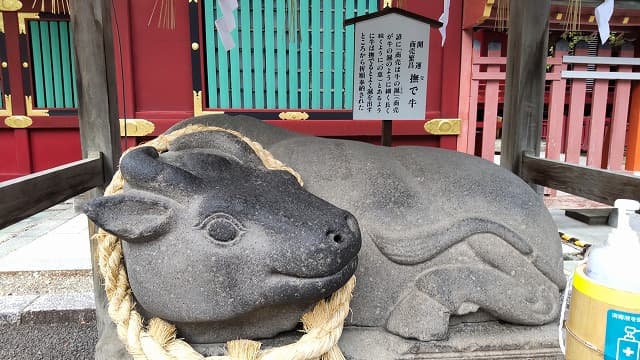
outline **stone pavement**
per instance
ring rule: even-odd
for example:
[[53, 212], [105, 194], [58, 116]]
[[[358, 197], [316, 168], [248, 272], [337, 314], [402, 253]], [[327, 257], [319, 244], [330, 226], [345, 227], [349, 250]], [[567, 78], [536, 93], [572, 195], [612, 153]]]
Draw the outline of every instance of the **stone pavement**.
[[86, 217], [82, 214], [75, 213], [72, 200], [57, 205], [11, 226], [0, 230], [0, 272], [28, 271], [67, 270], [79, 270], [91, 268], [89, 244]]

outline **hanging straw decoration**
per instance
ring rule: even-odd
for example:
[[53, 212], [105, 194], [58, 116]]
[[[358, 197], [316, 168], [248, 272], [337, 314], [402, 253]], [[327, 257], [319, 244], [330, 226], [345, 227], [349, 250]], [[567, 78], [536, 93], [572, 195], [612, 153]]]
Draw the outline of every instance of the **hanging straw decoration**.
[[582, 3], [582, 0], [569, 0], [567, 8], [565, 28], [565, 32], [571, 32], [575, 33], [580, 31], [580, 19]]
[[175, 29], [175, 20], [176, 16], [175, 9], [175, 0], [155, 0], [153, 8], [148, 21], [148, 26], [150, 26], [154, 18], [157, 17], [157, 28], [171, 29], [171, 30]]
[[508, 29], [509, 9], [509, 0], [496, 0], [496, 18], [494, 28], [497, 31], [505, 31]]
[[70, 14], [69, 7], [69, 0], [34, 0], [32, 4], [32, 8], [38, 8], [37, 4], [40, 3], [40, 12], [47, 12], [55, 14]]

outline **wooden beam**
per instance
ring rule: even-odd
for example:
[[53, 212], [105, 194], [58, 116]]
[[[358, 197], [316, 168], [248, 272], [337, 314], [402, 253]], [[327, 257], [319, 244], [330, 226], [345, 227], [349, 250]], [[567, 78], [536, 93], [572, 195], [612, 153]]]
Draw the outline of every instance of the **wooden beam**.
[[[91, 152], [99, 152], [103, 154], [103, 180], [101, 186], [92, 191], [90, 198], [102, 195], [104, 185], [110, 181], [117, 167], [121, 153], [119, 127], [114, 49], [111, 16], [112, 0], [70, 0], [71, 21], [75, 54], [76, 88], [78, 92], [79, 122], [82, 149], [84, 157]], [[103, 280], [100, 274], [97, 255], [97, 242], [91, 238], [90, 245], [98, 334], [102, 335], [108, 328], [113, 333], [115, 327], [105, 310], [107, 301], [106, 295], [102, 285]], [[90, 236], [96, 232], [96, 227], [90, 222], [89, 227]]]
[[505, 92], [503, 132], [501, 162], [502, 166], [519, 175], [522, 155], [523, 151], [539, 154], [543, 115], [545, 78], [548, 43], [548, 33], [550, 5], [550, 0], [541, 0], [537, 1], [512, 1], [510, 5], [509, 28]]
[[598, 57], [590, 56], [573, 56], [565, 55], [562, 59], [562, 63], [585, 64], [592, 64], [615, 65], [640, 65], [640, 58], [620, 57], [614, 57], [596, 56]]
[[522, 158], [522, 177], [527, 181], [540, 185], [548, 187], [606, 204], [612, 205], [616, 199], [632, 199], [640, 201], [640, 178], [628, 175], [616, 173], [610, 171], [585, 167], [536, 157], [525, 153]]
[[102, 160], [99, 154], [97, 156], [67, 164], [50, 169], [0, 183], [0, 215], [0, 229], [19, 221], [81, 193], [103, 184], [103, 169]]

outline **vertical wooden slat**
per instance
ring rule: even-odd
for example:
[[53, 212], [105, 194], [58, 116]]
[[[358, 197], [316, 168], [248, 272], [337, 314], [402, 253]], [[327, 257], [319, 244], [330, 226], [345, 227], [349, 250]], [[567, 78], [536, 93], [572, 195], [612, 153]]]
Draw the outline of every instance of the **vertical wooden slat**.
[[[345, 101], [344, 106], [347, 109], [351, 109], [353, 105], [353, 76], [354, 54], [355, 39], [354, 38], [354, 25], [346, 26], [344, 39], [345, 55], [344, 61], [345, 68], [344, 79], [345, 83], [344, 100]], [[355, 16], [354, 1], [347, 0], [345, 5], [345, 18], [351, 18]], [[356, 0], [361, 1], [363, 0]]]
[[378, 0], [369, 0], [369, 7], [368, 12], [371, 13], [372, 13], [378, 10]]
[[267, 104], [267, 108], [276, 108], [276, 78], [275, 55], [275, 44], [274, 5], [274, 1], [264, 1], [265, 31], [265, 59], [266, 69], [265, 71], [267, 88], [266, 92]]
[[[640, 83], [635, 83], [633, 86], [633, 90], [631, 94], [631, 102], [629, 112], [629, 134], [627, 156], [625, 164], [625, 169], [629, 171], [640, 172]], [[613, 137], [611, 142], [613, 143]]]
[[218, 92], [217, 75], [218, 71], [216, 59], [216, 41], [214, 11], [213, 2], [216, 0], [204, 0], [204, 21], [206, 66], [207, 88], [207, 107], [212, 108], [218, 108]]
[[240, 24], [241, 38], [241, 42], [237, 47], [241, 50], [242, 64], [242, 80], [243, 102], [242, 107], [246, 109], [254, 107], [253, 102], [253, 69], [252, 52], [254, 48], [251, 41], [252, 37], [251, 11], [250, 0], [241, 0], [238, 11], [240, 14], [241, 20]]
[[50, 28], [51, 44], [52, 71], [53, 73], [54, 99], [54, 107], [59, 108], [64, 107], [63, 80], [61, 58], [60, 36], [59, 25], [57, 21], [50, 21], [49, 24]]
[[[224, 48], [222, 42], [216, 32], [213, 32], [217, 42], [218, 75], [220, 102], [219, 106], [222, 108], [228, 108], [231, 106], [230, 95], [230, 84], [229, 75], [228, 52]], [[216, 18], [222, 17], [222, 13], [220, 7], [216, 6], [218, 0], [208, 0], [211, 1], [216, 9]]]
[[300, 38], [300, 104], [301, 108], [306, 109], [310, 108], [310, 79], [309, 56], [310, 50], [309, 46], [310, 42], [309, 35], [310, 28], [309, 19], [309, 0], [300, 0], [300, 29], [301, 31]]
[[[79, 107], [78, 92], [77, 84], [76, 79], [76, 50], [72, 45], [70, 50], [71, 56], [72, 79], [73, 87], [72, 85], [73, 93], [73, 101], [74, 107]], [[74, 38], [73, 32], [73, 28], [70, 23], [69, 31], [71, 44], [73, 44]]]
[[332, 14], [332, 1], [323, 0], [322, 25], [322, 33], [323, 37], [322, 54], [323, 61], [322, 68], [323, 85], [322, 86], [322, 108], [329, 109], [332, 107], [332, 92], [333, 88], [332, 79], [333, 78], [332, 74], [334, 69], [333, 65], [332, 52], [333, 48], [332, 43], [332, 32], [333, 28], [332, 21], [333, 23]]
[[64, 107], [69, 108], [74, 107], [73, 96], [73, 92], [74, 82], [72, 82], [72, 71], [71, 62], [70, 45], [69, 26], [68, 22], [60, 22], [60, 37], [61, 53], [62, 67], [63, 81]]
[[40, 25], [38, 21], [30, 21], [29, 23], [30, 29], [32, 62], [35, 90], [35, 107], [42, 108], [46, 106], [46, 101], [44, 89], [44, 82], [43, 67], [41, 49], [40, 29]]
[[367, 13], [368, 6], [368, 2], [372, 1], [370, 0], [356, 0], [357, 2], [357, 16], [363, 15]]
[[[565, 162], [578, 164], [580, 156], [582, 135], [584, 115], [586, 84], [585, 79], [572, 79], [570, 103], [568, 118], [568, 123], [566, 129], [566, 147], [565, 151], [566, 155]], [[587, 55], [588, 49], [588, 44], [582, 40], [575, 46], [575, 54], [581, 56]], [[575, 64], [573, 70], [578, 71], [586, 71], [587, 67], [583, 64]]]
[[344, 35], [344, 26], [342, 25], [344, 20], [344, 4], [343, 0], [335, 0], [334, 7], [334, 42], [333, 46], [334, 56], [334, 61], [333, 70], [334, 68], [333, 95], [333, 109], [342, 109], [343, 107], [344, 99], [343, 82], [348, 80], [343, 80], [344, 74], [343, 58], [345, 55], [344, 50], [344, 43], [343, 39]]
[[[625, 140], [629, 110], [629, 105], [631, 94], [631, 80], [616, 80], [613, 101], [613, 105], [609, 135], [609, 145], [607, 153], [607, 168], [611, 170], [621, 170], [624, 156]], [[619, 57], [634, 57], [634, 47], [629, 44], [624, 44], [620, 51]], [[632, 66], [626, 65], [622, 65], [618, 67], [618, 72], [632, 72]], [[632, 150], [631, 147], [631, 141], [629, 141], [628, 156]], [[631, 139], [632, 133], [629, 129], [629, 136]]]
[[[591, 105], [591, 118], [589, 130], [587, 160], [586, 166], [602, 168], [602, 161], [605, 127], [605, 122], [609, 81], [600, 79], [595, 81]], [[608, 46], [601, 46], [598, 52], [598, 56], [603, 56], [607, 57], [611, 56], [611, 48]], [[597, 66], [597, 72], [606, 72], [610, 71], [610, 65], [601, 64]]]
[[288, 84], [289, 102], [288, 107], [294, 109], [299, 107], [299, 91], [298, 76], [299, 72], [298, 65], [298, 34], [293, 34], [289, 33], [289, 51], [288, 72], [289, 80]]
[[[553, 160], [559, 160], [562, 145], [564, 118], [564, 112], [566, 89], [566, 79], [561, 78], [558, 80], [553, 80], [550, 89], [550, 99], [548, 115], [548, 126], [545, 158]], [[555, 45], [554, 59], [562, 61], [562, 57], [568, 53], [568, 43], [564, 40], [560, 40]], [[567, 68], [567, 64], [553, 65], [553, 74], [559, 74]]]
[[321, 100], [321, 90], [322, 86], [320, 78], [322, 62], [320, 49], [322, 45], [320, 41], [321, 27], [320, 6], [321, 0], [311, 0], [311, 9], [312, 45], [311, 43], [312, 51], [312, 80], [311, 84], [312, 88], [312, 97], [311, 99], [312, 103], [311, 108], [316, 109], [321, 108], [322, 103]]
[[286, 2], [282, 1], [280, 2], [276, 2], [276, 26], [277, 44], [276, 48], [277, 54], [277, 90], [278, 108], [287, 108], [287, 50], [286, 27]]
[[229, 51], [230, 72], [231, 86], [231, 106], [234, 108], [241, 108], [243, 100], [243, 87], [241, 75], [242, 68], [240, 60], [240, 51], [239, 34], [241, 25], [238, 21], [237, 11], [235, 15], [238, 27], [231, 32], [231, 35], [235, 44], [235, 47]]
[[252, 26], [253, 30], [253, 47], [254, 51], [253, 55], [254, 71], [254, 83], [255, 91], [254, 96], [255, 104], [255, 108], [259, 109], [263, 109], [265, 104], [264, 81], [265, 78], [264, 73], [264, 59], [263, 36], [263, 0], [253, 0], [253, 22]]
[[[482, 145], [481, 156], [485, 159], [492, 162], [494, 161], [495, 145], [497, 124], [498, 108], [498, 100], [500, 80], [487, 80], [486, 83], [484, 101], [485, 99], [482, 137]], [[488, 45], [488, 57], [501, 57], [501, 44], [497, 42], [493, 42]], [[487, 73], [496, 73], [500, 72], [500, 65], [487, 65]]]
[[479, 98], [479, 80], [473, 79], [473, 74], [479, 73], [481, 65], [475, 64], [475, 59], [479, 59], [481, 56], [480, 49], [481, 51], [481, 43], [477, 40], [473, 40], [472, 72], [472, 76], [470, 88], [469, 109], [469, 124], [467, 142], [467, 153], [471, 154], [475, 154], [476, 135], [478, 118], [477, 120], [477, 113]]
[[461, 120], [461, 130], [456, 140], [456, 150], [460, 152], [468, 152], [467, 146], [469, 134], [469, 123], [476, 120], [469, 117], [470, 103], [470, 95], [472, 78], [473, 44], [473, 32], [468, 29], [461, 32], [460, 84], [459, 91], [458, 116]]
[[55, 107], [52, 65], [51, 52], [51, 43], [49, 27], [46, 22], [41, 22], [40, 31], [40, 35], [42, 50], [43, 73], [44, 77], [45, 98], [45, 107]]

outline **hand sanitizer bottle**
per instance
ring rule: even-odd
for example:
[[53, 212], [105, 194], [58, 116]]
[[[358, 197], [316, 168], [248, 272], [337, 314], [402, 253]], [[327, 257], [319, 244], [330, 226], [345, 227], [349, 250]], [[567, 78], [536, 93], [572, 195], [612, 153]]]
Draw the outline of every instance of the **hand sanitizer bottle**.
[[636, 232], [630, 227], [629, 214], [633, 211], [640, 209], [640, 203], [634, 200], [618, 199], [614, 204], [618, 212], [618, 224], [611, 232], [604, 246], [593, 248], [589, 251], [585, 274], [591, 279], [601, 284], [614, 289], [632, 292], [640, 292], [640, 249], [640, 241]]

